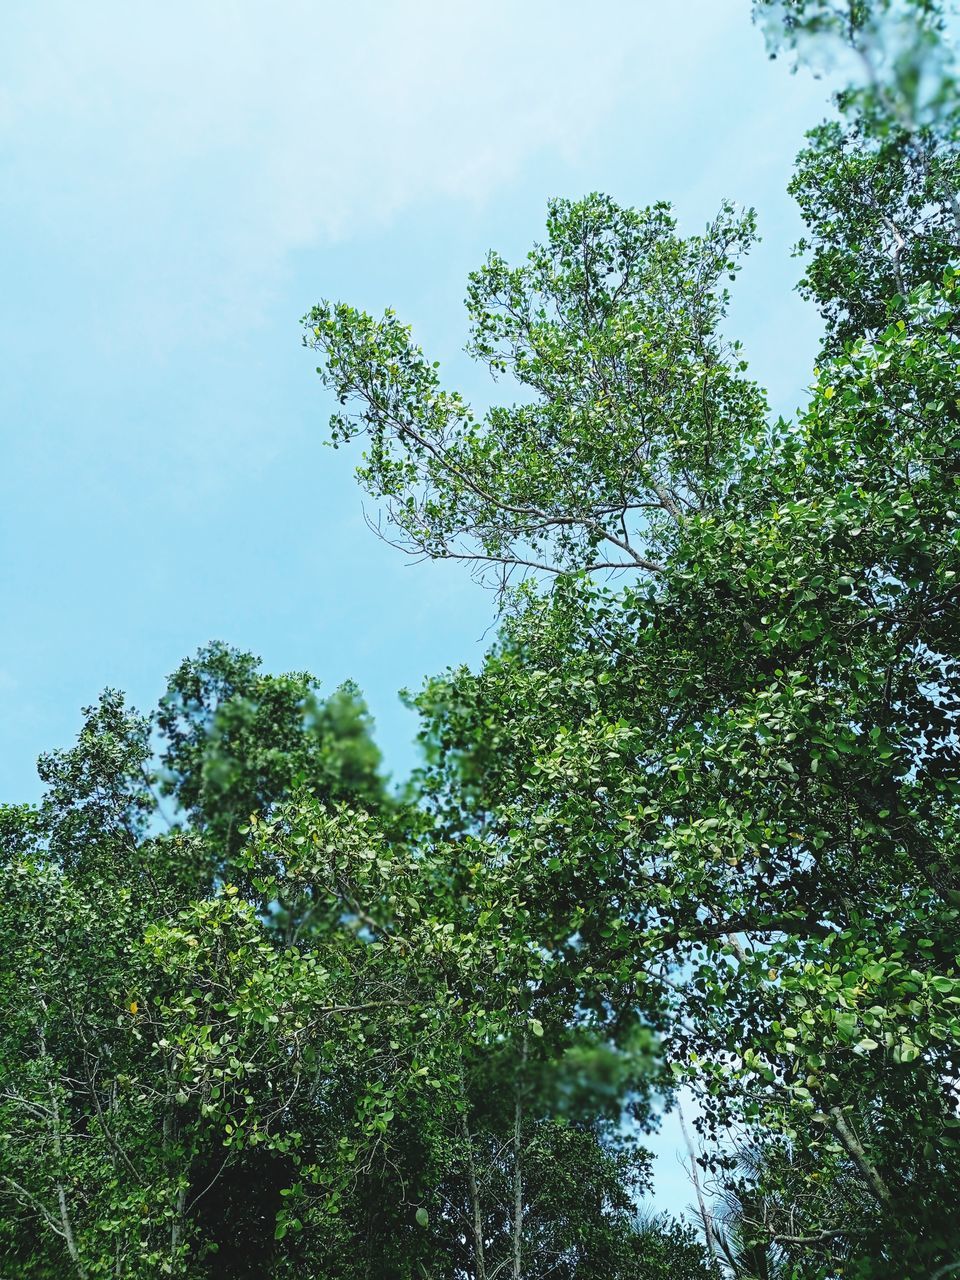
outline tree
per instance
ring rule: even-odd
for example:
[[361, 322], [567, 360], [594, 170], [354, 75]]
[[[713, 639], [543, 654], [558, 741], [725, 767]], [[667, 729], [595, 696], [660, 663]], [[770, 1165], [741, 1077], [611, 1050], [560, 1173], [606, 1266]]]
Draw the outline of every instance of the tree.
[[508, 374], [529, 393], [518, 405], [499, 406], [479, 422], [459, 394], [442, 391], [438, 373], [390, 310], [378, 321], [343, 304], [322, 303], [305, 320], [305, 343], [324, 357], [321, 375], [343, 404], [356, 403], [356, 413], [337, 413], [330, 424], [335, 445], [366, 435], [371, 445], [359, 474], [365, 489], [384, 503], [386, 516], [402, 546], [423, 554], [466, 559], [483, 569], [495, 566], [505, 581], [515, 569], [552, 574], [573, 569], [662, 572], [661, 557], [687, 514], [703, 509], [730, 478], [730, 449], [753, 430], [763, 411], [763, 397], [746, 377], [738, 346], [724, 344], [718, 332], [728, 299], [722, 284], [754, 237], [754, 218], [726, 205], [703, 235], [681, 239], [667, 204], [633, 212], [595, 194], [579, 202], [556, 200], [549, 205], [547, 245], [535, 247], [518, 269], [494, 253], [470, 279], [467, 303], [471, 327], [470, 351], [496, 375]]
[[[3, 983], [7, 1016], [0, 1039], [1, 1202], [9, 1275], [151, 1275], [211, 1268], [210, 1250], [242, 1220], [250, 1265], [272, 1259], [280, 1189], [293, 1181], [299, 1135], [292, 1102], [318, 1050], [332, 1073], [348, 1061], [354, 1103], [363, 1093], [363, 1042], [360, 1011], [396, 1013], [397, 1006], [361, 960], [372, 954], [350, 926], [313, 931], [310, 949], [278, 946], [271, 910], [255, 911], [222, 876], [236, 861], [230, 805], [190, 827], [159, 833], [148, 721], [128, 711], [121, 696], [109, 691], [87, 713], [77, 747], [43, 757], [39, 769], [48, 789], [40, 809], [5, 809], [3, 816]], [[309, 677], [254, 680], [256, 661], [214, 645], [189, 671], [214, 665], [240, 675], [224, 705], [236, 712], [238, 693], [263, 695], [227, 749], [219, 736], [212, 751], [202, 738], [198, 703], [190, 729], [176, 735], [167, 760], [192, 759], [176, 778], [185, 795], [204, 799], [205, 767], [230, 757], [229, 796], [245, 801], [259, 783], [256, 803], [280, 803], [305, 759], [323, 762], [311, 779], [328, 787], [326, 798], [309, 797], [326, 814], [352, 784], [384, 798], [363, 707], [349, 690], [317, 710], [323, 730], [310, 739], [302, 711], [303, 689], [316, 687]], [[277, 760], [268, 744], [279, 723], [293, 759]], [[338, 1168], [337, 1134], [313, 1139], [332, 1148], [329, 1169]], [[166, 701], [160, 716], [181, 732]], [[279, 688], [272, 720], [262, 708]], [[345, 728], [340, 742], [329, 741], [332, 730]], [[368, 978], [376, 998], [363, 999]], [[275, 1203], [262, 1198], [272, 1184]]]
[[[325, 303], [306, 318], [306, 343], [323, 354], [323, 376], [351, 411], [333, 417], [336, 442], [367, 433], [371, 445], [360, 475], [402, 540], [424, 552], [535, 571], [524, 589], [505, 598], [501, 641], [478, 675], [456, 670], [425, 689], [428, 796], [446, 832], [478, 832], [528, 889], [526, 931], [580, 1006], [660, 1018], [675, 1074], [700, 1092], [709, 1168], [740, 1204], [741, 1275], [761, 1264], [805, 1277], [927, 1275], [959, 1256], [951, 1208], [960, 1192], [956, 1082], [960, 1049], [956, 842], [958, 755], [958, 357], [953, 80], [938, 79], [934, 112], [911, 118], [911, 61], [874, 52], [879, 8], [788, 5], [787, 36], [842, 31], [875, 74], [841, 99], [849, 122], [816, 130], [793, 183], [810, 228], [806, 290], [825, 308], [828, 338], [809, 406], [795, 424], [769, 422], [736, 350], [717, 333], [726, 297], [715, 292], [733, 222], [681, 243], [662, 207], [632, 214], [599, 197], [551, 206], [547, 244], [514, 270], [495, 255], [470, 281], [471, 351], [521, 384], [523, 400], [474, 420], [390, 313], [383, 322]], [[937, 11], [918, 5], [924, 50], [938, 33]], [[735, 1165], [744, 1146], [762, 1153], [746, 1181]], [[617, 590], [596, 580], [610, 569], [633, 579]], [[683, 261], [679, 279], [659, 266]]]
[[[530, 944], [523, 887], [477, 836], [445, 840], [429, 820], [399, 820], [376, 773], [365, 713], [352, 690], [303, 714], [311, 677], [262, 677], [251, 657], [213, 645], [177, 671], [157, 717], [168, 792], [178, 801], [177, 824], [163, 831], [147, 722], [111, 691], [87, 711], [77, 746], [40, 761], [48, 792], [41, 806], [0, 811], [2, 986], [7, 1016], [0, 1031], [0, 1274], [23, 1276], [416, 1276], [428, 1269], [462, 1277], [539, 1274], [550, 1256], [553, 1276], [632, 1275], [631, 1189], [645, 1180], [646, 1156], [616, 1125], [624, 1109], [645, 1122], [658, 1076], [655, 1040], [641, 1022], [576, 1015], [570, 987], [553, 988], [549, 961]], [[370, 810], [343, 803], [353, 785]]]
[[161, 756], [163, 792], [172, 797], [194, 827], [204, 830], [227, 859], [243, 844], [238, 830], [254, 812], [263, 812], [299, 785], [307, 785], [328, 804], [353, 798], [371, 810], [382, 810], [389, 802], [380, 772], [381, 756], [371, 737], [372, 721], [356, 687], [345, 684], [324, 702], [318, 697], [319, 683], [306, 672], [276, 676], [260, 674], [258, 658], [215, 642], [184, 661], [172, 675], [155, 719], [166, 746]]

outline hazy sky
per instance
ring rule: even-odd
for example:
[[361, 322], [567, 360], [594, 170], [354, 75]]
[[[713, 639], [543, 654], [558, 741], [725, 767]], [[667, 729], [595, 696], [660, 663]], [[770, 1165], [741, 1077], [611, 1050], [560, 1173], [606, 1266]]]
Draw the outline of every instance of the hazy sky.
[[[118, 1], [2, 0], [0, 33], [0, 802], [36, 799], [35, 756], [72, 740], [83, 706], [109, 683], [149, 710], [178, 660], [214, 637], [258, 652], [269, 670], [310, 669], [330, 688], [350, 676], [367, 692], [389, 767], [402, 774], [411, 765], [414, 722], [395, 693], [454, 662], [479, 660], [495, 602], [456, 565], [410, 565], [365, 529], [351, 455], [322, 446], [331, 404], [299, 339], [299, 318], [321, 295], [399, 311], [454, 381], [481, 400], [491, 391], [461, 355], [465, 275], [493, 246], [516, 258], [542, 230], [547, 197], [603, 190], [625, 204], [672, 199], [685, 230], [699, 230], [725, 196], [757, 208], [763, 239], [739, 281], [730, 324], [780, 411], [801, 401], [817, 340], [817, 319], [791, 291], [799, 269], [789, 252], [800, 226], [784, 187], [803, 132], [827, 110], [825, 85], [768, 60], [745, 0], [484, 0], [355, 0], [350, 6], [321, 0], [170, 0], [162, 6]], [[682, 1181], [666, 1179], [662, 1197], [687, 1200]]]

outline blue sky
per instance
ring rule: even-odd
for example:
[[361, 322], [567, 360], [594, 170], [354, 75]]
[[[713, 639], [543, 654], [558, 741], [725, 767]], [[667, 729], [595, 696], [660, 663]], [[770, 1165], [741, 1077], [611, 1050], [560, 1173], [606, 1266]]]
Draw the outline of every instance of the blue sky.
[[[541, 231], [547, 197], [603, 190], [625, 204], [672, 199], [684, 228], [698, 231], [725, 197], [757, 207], [762, 240], [738, 283], [730, 323], [779, 411], [801, 401], [817, 342], [817, 318], [791, 290], [799, 270], [789, 253], [800, 226], [785, 187], [803, 132], [826, 112], [825, 85], [768, 59], [745, 0], [532, 0], [470, 4], [447, 0], [275, 0], [170, 0], [164, 5], [3, 0], [0, 32], [0, 802], [37, 799], [36, 755], [73, 739], [83, 706], [112, 684], [148, 710], [180, 659], [214, 637], [258, 652], [269, 670], [310, 669], [330, 688], [351, 676], [368, 695], [389, 767], [402, 775], [412, 763], [414, 722], [395, 694], [451, 663], [479, 660], [495, 602], [456, 565], [410, 565], [365, 529], [351, 455], [322, 446], [331, 405], [299, 340], [299, 318], [321, 295], [397, 311], [465, 392], [484, 400], [490, 389], [462, 356], [464, 277], [492, 246], [516, 258]], [[669, 1138], [663, 1150], [664, 1203], [683, 1195]]]

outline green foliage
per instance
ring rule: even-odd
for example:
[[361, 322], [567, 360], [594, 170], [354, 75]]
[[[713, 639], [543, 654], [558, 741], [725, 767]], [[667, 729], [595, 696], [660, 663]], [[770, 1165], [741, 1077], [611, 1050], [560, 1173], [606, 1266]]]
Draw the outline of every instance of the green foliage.
[[653, 1035], [636, 1017], [589, 1015], [529, 935], [524, 883], [478, 837], [450, 843], [428, 821], [400, 822], [379, 778], [363, 705], [350, 689], [320, 704], [311, 677], [262, 677], [251, 657], [214, 645], [178, 668], [157, 717], [166, 789], [177, 800], [182, 823], [163, 833], [147, 722], [109, 692], [87, 713], [77, 746], [40, 761], [48, 792], [41, 807], [0, 810], [3, 861], [0, 867], [0, 986], [7, 1015], [0, 1027], [0, 1275], [242, 1276], [479, 1274], [514, 1257], [555, 1256], [557, 1276], [624, 1275], [633, 1239], [630, 1190], [646, 1182], [646, 1156], [619, 1125], [624, 1116], [647, 1123], [659, 1069]]
[[[876, 338], [861, 341], [821, 368], [811, 407], [799, 424], [771, 429], [713, 511], [691, 514], [661, 580], [612, 592], [576, 578], [561, 583], [550, 599], [520, 598], [482, 672], [457, 671], [423, 691], [431, 755], [424, 783], [449, 830], [471, 829], [482, 806], [486, 838], [503, 840], [529, 877], [536, 915], [528, 927], [590, 1002], [642, 1006], [663, 1026], [674, 1073], [700, 1093], [713, 1170], [722, 1180], [730, 1166], [729, 1133], [762, 1147], [766, 1163], [744, 1195], [744, 1249], [790, 1255], [804, 1277], [844, 1273], [899, 1276], [906, 1257], [922, 1276], [959, 1245], [948, 1224], [960, 1186], [957, 1115], [960, 882], [955, 858], [960, 694], [957, 525], [960, 443], [955, 385], [960, 327], [955, 277], [917, 291]], [[480, 763], [486, 785], [462, 787]]]
[[868, 0], [834, 5], [833, 0], [791, 0], [787, 3], [760, 2], [754, 7], [758, 18], [766, 16], [773, 41], [795, 45], [808, 63], [828, 65], [837, 54], [853, 59], [856, 80], [835, 97], [840, 116], [810, 131], [789, 188], [796, 198], [808, 230], [796, 250], [806, 261], [800, 292], [817, 303], [826, 322], [826, 351], [837, 355], [845, 343], [885, 327], [889, 301], [925, 284], [939, 282], [960, 251], [960, 205], [957, 194], [960, 177], [960, 106], [949, 50], [942, 36], [942, 7], [931, 0]]
[[[485, 555], [558, 573], [549, 597], [532, 584], [504, 599], [501, 638], [480, 672], [452, 671], [422, 691], [425, 799], [446, 839], [482, 839], [525, 886], [525, 932], [549, 961], [552, 983], [619, 1036], [618, 1017], [633, 1009], [661, 1031], [673, 1074], [699, 1095], [705, 1166], [731, 1205], [727, 1229], [704, 1225], [734, 1275], [922, 1277], [953, 1263], [960, 1248], [952, 1208], [960, 1194], [958, 1131], [960, 874], [955, 858], [960, 767], [958, 335], [955, 88], [937, 43], [938, 12], [918, 5], [909, 31], [892, 6], [787, 5], [782, 39], [840, 38], [861, 61], [867, 78], [840, 96], [843, 120], [813, 132], [792, 186], [808, 224], [806, 292], [822, 306], [829, 328], [809, 407], [795, 424], [764, 422], [761, 402], [717, 335], [723, 304], [706, 269], [709, 323], [670, 327], [691, 314], [683, 280], [658, 271], [660, 261], [708, 262], [712, 236], [680, 243], [661, 206], [635, 216], [597, 198], [551, 209], [548, 246], [515, 271], [494, 255], [470, 283], [471, 351], [525, 388], [521, 405], [492, 409], [478, 426], [456, 398], [458, 428], [430, 411], [436, 383], [392, 316], [384, 328], [347, 308], [318, 308], [307, 340], [325, 355], [324, 376], [357, 413], [334, 419], [337, 440], [369, 431], [375, 447], [360, 477], [399, 526], [416, 510], [428, 554]], [[585, 537], [584, 511], [615, 521], [640, 579], [617, 590], [597, 585], [601, 543]], [[686, 363], [703, 332], [711, 354], [701, 366]], [[668, 406], [671, 431], [659, 429], [658, 406]], [[536, 535], [537, 556], [518, 549]], [[554, 430], [566, 412], [570, 438]]]
[[364, 488], [381, 502], [402, 546], [433, 556], [457, 556], [508, 578], [513, 570], [553, 573], [576, 568], [643, 569], [656, 574], [677, 523], [726, 482], [740, 442], [760, 420], [764, 400], [747, 378], [738, 346], [724, 343], [718, 329], [729, 299], [724, 283], [754, 238], [754, 218], [726, 205], [702, 235], [682, 239], [667, 204], [636, 212], [596, 194], [578, 202], [555, 200], [549, 207], [547, 244], [533, 248], [524, 264], [513, 269], [496, 253], [471, 277], [467, 301], [473, 355], [497, 375], [510, 374], [524, 394], [519, 404], [499, 406], [479, 421], [459, 394], [443, 391], [438, 373], [390, 310], [378, 321], [344, 304], [321, 304], [305, 320], [305, 343], [325, 358], [320, 373], [343, 405], [356, 401], [356, 412], [335, 414], [330, 427], [335, 445], [366, 435], [370, 445], [359, 473]]
[[668, 1276], [672, 1280], [718, 1280], [723, 1273], [718, 1265], [705, 1261], [703, 1249], [689, 1225], [665, 1217], [649, 1219], [639, 1219], [629, 1244], [630, 1263], [626, 1273], [633, 1280], [644, 1280], [648, 1277]]
[[860, 118], [846, 126], [834, 121], [822, 125], [808, 134], [808, 144], [800, 156], [790, 189], [797, 199], [808, 230], [797, 251], [809, 255], [800, 291], [818, 304], [827, 323], [831, 351], [838, 352], [844, 342], [886, 327], [888, 300], [941, 277], [960, 251], [960, 210], [955, 199], [960, 177], [960, 161], [954, 136], [946, 144], [928, 127], [910, 133], [901, 128], [879, 136]]
[[344, 686], [323, 702], [318, 697], [319, 683], [306, 672], [274, 676], [259, 673], [259, 659], [215, 642], [183, 662], [170, 679], [156, 718], [166, 746], [162, 756], [164, 790], [228, 857], [242, 844], [238, 828], [255, 812], [261, 812], [302, 784], [329, 803], [355, 798], [369, 808], [380, 809], [388, 802], [380, 772], [381, 756], [372, 739], [370, 716], [355, 686]]
[[864, 41], [890, 21], [904, 16], [918, 29], [939, 34], [943, 25], [943, 7], [939, 0], [753, 0], [754, 19], [765, 28], [772, 54], [782, 46], [795, 47], [799, 44], [831, 38], [854, 46]]
[[[77, 746], [42, 757], [43, 803], [0, 808], [0, 1275], [454, 1278], [574, 1280], [931, 1280], [956, 1268], [960, 1190], [960, 434], [955, 91], [935, 5], [791, 0], [777, 6], [777, 43], [804, 53], [818, 40], [851, 50], [867, 74], [838, 97], [842, 115], [812, 132], [792, 184], [808, 227], [803, 291], [822, 308], [828, 331], [807, 407], [793, 423], [771, 423], [737, 345], [725, 339], [726, 283], [754, 236], [754, 218], [725, 207], [702, 235], [682, 239], [666, 204], [632, 212], [601, 196], [550, 204], [546, 239], [516, 268], [494, 253], [469, 280], [470, 353], [513, 386], [504, 403], [477, 418], [395, 319], [324, 302], [307, 318], [305, 339], [340, 402], [333, 443], [367, 438], [360, 478], [404, 546], [527, 579], [501, 595], [501, 633], [478, 672], [458, 668], [428, 682], [416, 698], [425, 757], [406, 805], [387, 795], [365, 705], [351, 685], [322, 702], [311, 675], [265, 676], [253, 656], [213, 644], [177, 669], [152, 723], [109, 690], [86, 713]], [[685, 1225], [635, 1214], [651, 1173], [641, 1137], [678, 1084], [696, 1094], [703, 1248]], [[175, 805], [166, 831], [158, 790]]]

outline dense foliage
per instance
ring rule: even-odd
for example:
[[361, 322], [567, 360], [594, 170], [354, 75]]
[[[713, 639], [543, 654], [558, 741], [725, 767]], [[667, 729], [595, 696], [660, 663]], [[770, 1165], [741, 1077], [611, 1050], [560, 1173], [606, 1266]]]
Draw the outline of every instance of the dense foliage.
[[[940, 10], [930, 1], [757, 0], [773, 46], [802, 60], [845, 49], [858, 70], [829, 121], [811, 131], [791, 184], [806, 224], [801, 289], [822, 311], [825, 335], [807, 406], [790, 422], [772, 420], [739, 345], [724, 337], [729, 285], [755, 234], [755, 216], [726, 205], [701, 235], [683, 236], [668, 205], [632, 211], [601, 195], [551, 202], [545, 238], [518, 267], [493, 253], [468, 282], [469, 350], [515, 393], [480, 417], [452, 390], [392, 312], [377, 320], [344, 304], [319, 304], [304, 327], [338, 402], [333, 442], [366, 441], [359, 476], [395, 542], [436, 558], [460, 558], [499, 587], [500, 634], [480, 670], [450, 669], [416, 694], [424, 763], [402, 800], [386, 788], [364, 703], [350, 686], [324, 700], [310, 675], [265, 676], [252, 656], [214, 644], [180, 666], [150, 721], [109, 691], [88, 711], [77, 746], [42, 758], [43, 804], [0, 809], [3, 1022], [0, 1026], [0, 1275], [23, 1276], [428, 1277], [599, 1280], [934, 1280], [960, 1268], [960, 585], [960, 309], [957, 100]], [[637, 1196], [650, 1182], [642, 1135], [679, 1085], [696, 1100], [699, 1228], [637, 1216]]]
[[633, 1195], [648, 1179], [648, 1161], [635, 1136], [649, 1118], [659, 1068], [653, 1031], [635, 1012], [590, 1016], [528, 935], [525, 890], [508, 867], [486, 860], [480, 838], [443, 839], [423, 812], [388, 797], [364, 704], [349, 686], [322, 701], [309, 675], [263, 676], [254, 657], [214, 644], [179, 666], [151, 723], [110, 690], [87, 712], [77, 746], [42, 758], [43, 804], [0, 809], [4, 1021], [0, 1027], [0, 1274], [11, 1276], [380, 1276], [528, 1274], [526, 1258], [552, 1277], [667, 1275], [676, 1264], [697, 1280], [710, 1272], [685, 1227], [636, 1221]]

